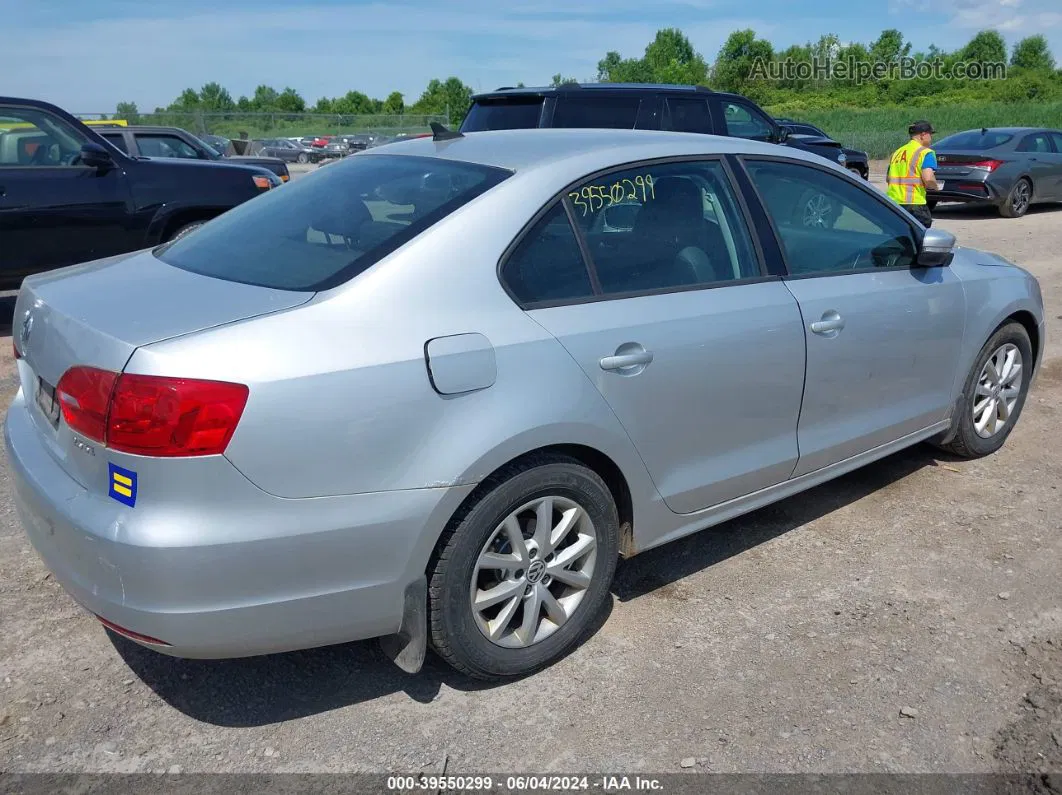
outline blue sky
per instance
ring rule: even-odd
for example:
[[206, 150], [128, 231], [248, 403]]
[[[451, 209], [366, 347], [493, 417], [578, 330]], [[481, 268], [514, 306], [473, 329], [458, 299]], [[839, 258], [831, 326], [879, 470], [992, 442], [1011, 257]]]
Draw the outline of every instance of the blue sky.
[[296, 88], [309, 102], [355, 89], [380, 98], [397, 89], [413, 102], [430, 78], [456, 75], [477, 90], [522, 82], [546, 83], [555, 72], [587, 80], [595, 75], [597, 61], [611, 48], [626, 56], [639, 56], [658, 28], [673, 26], [683, 29], [710, 63], [731, 31], [750, 26], [780, 49], [834, 32], [844, 41], [872, 41], [884, 28], [899, 27], [918, 50], [934, 43], [947, 50], [960, 46], [981, 28], [998, 28], [1010, 44], [1027, 34], [1044, 33], [1062, 64], [1062, 2], [1058, 0], [815, 0], [809, 3], [775, 0], [604, 0], [583, 3], [561, 0], [345, 0], [188, 0], [165, 4], [141, 0], [0, 0], [0, 19], [4, 19], [4, 68], [0, 75], [0, 94], [42, 98], [79, 113], [112, 112], [117, 101], [132, 100], [144, 111], [171, 102], [183, 88], [217, 80], [237, 96], [262, 83]]

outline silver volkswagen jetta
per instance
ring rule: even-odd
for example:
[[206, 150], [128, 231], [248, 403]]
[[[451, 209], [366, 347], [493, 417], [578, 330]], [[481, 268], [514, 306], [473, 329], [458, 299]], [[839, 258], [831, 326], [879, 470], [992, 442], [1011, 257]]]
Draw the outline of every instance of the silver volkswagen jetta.
[[[626, 557], [771, 503], [926, 439], [964, 456], [988, 455], [1002, 446], [1021, 412], [1045, 344], [1040, 286], [1030, 274], [998, 256], [959, 247], [946, 231], [929, 230], [844, 169], [799, 152], [732, 138], [642, 131], [534, 130], [440, 135], [366, 151], [230, 211], [183, 239], [154, 249], [28, 278], [19, 295], [12, 327], [21, 387], [6, 417], [5, 434], [22, 520], [35, 548], [69, 594], [114, 632], [170, 655], [204, 658], [254, 655], [375, 637], [404, 670], [418, 671], [428, 647], [464, 673], [483, 678], [521, 675], [552, 663], [581, 641], [607, 598], [618, 556]], [[800, 207], [821, 194], [842, 209], [833, 228], [804, 224]]]

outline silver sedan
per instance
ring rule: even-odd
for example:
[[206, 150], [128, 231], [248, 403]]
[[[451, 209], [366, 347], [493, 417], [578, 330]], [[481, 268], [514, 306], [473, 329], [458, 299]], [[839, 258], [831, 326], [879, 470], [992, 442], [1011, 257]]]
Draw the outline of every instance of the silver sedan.
[[[529, 130], [435, 135], [357, 154], [228, 212], [181, 239], [158, 248], [27, 278], [17, 301], [12, 329], [21, 387], [6, 417], [5, 436], [22, 521], [36, 550], [68, 593], [111, 631], [169, 655], [204, 658], [256, 655], [375, 637], [404, 670], [418, 671], [428, 648], [468, 675], [486, 679], [523, 675], [556, 661], [583, 640], [607, 600], [618, 557], [631, 556], [804, 490], [925, 440], [967, 457], [997, 451], [1016, 425], [1045, 346], [1040, 286], [1028, 272], [995, 255], [957, 247], [951, 234], [921, 224], [844, 169], [804, 153], [740, 139], [649, 131]], [[799, 207], [810, 192], [842, 208], [833, 226], [806, 225]]]

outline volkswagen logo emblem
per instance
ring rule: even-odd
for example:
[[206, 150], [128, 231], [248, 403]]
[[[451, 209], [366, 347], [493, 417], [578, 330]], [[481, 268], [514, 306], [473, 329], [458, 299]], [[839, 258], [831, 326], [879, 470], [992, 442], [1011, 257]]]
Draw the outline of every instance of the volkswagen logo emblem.
[[20, 329], [19, 335], [19, 339], [21, 346], [24, 350], [32, 331], [34, 319], [32, 313], [27, 312]]
[[535, 560], [530, 565], [527, 572], [527, 579], [529, 583], [534, 584], [539, 582], [545, 573], [546, 569], [546, 563], [541, 560]]

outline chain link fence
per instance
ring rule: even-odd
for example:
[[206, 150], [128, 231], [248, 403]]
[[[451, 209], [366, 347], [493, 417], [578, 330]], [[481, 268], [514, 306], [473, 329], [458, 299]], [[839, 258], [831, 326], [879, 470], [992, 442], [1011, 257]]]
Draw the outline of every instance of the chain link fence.
[[132, 124], [178, 127], [198, 135], [216, 135], [231, 139], [325, 135], [370, 134], [389, 136], [430, 132], [430, 124], [435, 121], [448, 126], [450, 122], [448, 114], [336, 114], [261, 112], [210, 112], [195, 110], [191, 111], [168, 111], [160, 113], [141, 113], [122, 119], [113, 114], [93, 113], [80, 113], [75, 115], [85, 121], [123, 121]]

